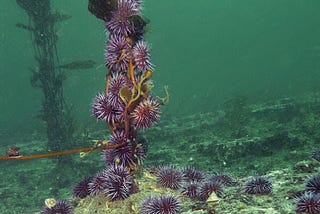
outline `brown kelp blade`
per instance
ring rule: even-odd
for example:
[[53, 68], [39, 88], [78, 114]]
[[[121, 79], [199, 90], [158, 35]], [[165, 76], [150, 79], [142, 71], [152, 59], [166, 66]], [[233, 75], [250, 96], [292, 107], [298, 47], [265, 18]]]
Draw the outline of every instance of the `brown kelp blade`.
[[67, 20], [73, 17], [70, 15], [64, 14], [57, 12], [56, 13], [50, 14], [51, 15], [47, 18], [52, 22], [62, 22]]
[[67, 69], [72, 70], [89, 69], [93, 68], [96, 64], [96, 62], [92, 60], [78, 60], [68, 63], [57, 66], [57, 68]]
[[110, 20], [112, 13], [117, 7], [117, 0], [89, 0], [88, 3], [88, 10], [94, 15], [98, 18], [103, 20], [106, 21]]
[[31, 26], [20, 23], [18, 23], [15, 25], [18, 29], [19, 28], [30, 31], [34, 31], [34, 28]]

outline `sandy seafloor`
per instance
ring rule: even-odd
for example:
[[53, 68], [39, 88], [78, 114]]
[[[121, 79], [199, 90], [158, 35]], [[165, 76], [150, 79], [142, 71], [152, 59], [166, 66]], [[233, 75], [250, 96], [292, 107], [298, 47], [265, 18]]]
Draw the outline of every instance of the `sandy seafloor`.
[[[140, 192], [131, 196], [123, 201], [110, 202], [103, 196], [89, 197], [79, 200], [72, 197], [72, 188], [75, 183], [105, 167], [99, 153], [93, 153], [81, 160], [78, 155], [73, 155], [74, 162], [72, 166], [66, 163], [65, 167], [56, 168], [51, 159], [43, 159], [20, 162], [1, 162], [0, 213], [34, 213], [39, 212], [46, 198], [52, 198], [68, 200], [75, 206], [74, 213], [138, 213], [141, 201], [148, 195], [157, 195], [169, 192], [179, 197], [181, 204], [181, 213], [295, 213], [294, 208], [296, 197], [302, 194], [307, 180], [320, 173], [320, 163], [310, 157], [310, 151], [319, 149], [318, 144], [320, 137], [320, 97], [318, 93], [296, 97], [286, 98], [272, 102], [254, 105], [246, 104], [235, 99], [229, 107], [217, 112], [201, 113], [181, 118], [162, 118], [158, 125], [143, 133], [149, 143], [149, 153], [140, 172], [140, 176], [136, 178], [140, 188]], [[178, 167], [192, 166], [208, 174], [226, 172], [230, 173], [237, 182], [234, 186], [225, 188], [219, 203], [209, 204], [193, 201], [181, 196], [179, 190], [175, 191], [163, 188], [156, 183], [153, 175], [148, 174], [145, 168], [163, 164], [170, 164]], [[243, 184], [254, 175], [261, 175], [267, 177], [273, 183], [273, 190], [271, 194], [265, 195], [251, 195], [243, 193]], [[45, 140], [34, 137], [29, 141], [16, 143], [23, 151], [29, 154], [42, 153]], [[104, 130], [88, 130], [82, 131], [90, 139], [106, 136]], [[1, 151], [6, 151], [7, 147], [2, 147]]]

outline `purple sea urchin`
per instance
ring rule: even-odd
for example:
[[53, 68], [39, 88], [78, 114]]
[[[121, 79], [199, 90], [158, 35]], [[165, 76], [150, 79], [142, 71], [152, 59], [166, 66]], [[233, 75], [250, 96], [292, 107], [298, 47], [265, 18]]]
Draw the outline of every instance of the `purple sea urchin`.
[[98, 93], [95, 97], [93, 102], [92, 105], [92, 113], [98, 120], [102, 120], [106, 118], [109, 111], [108, 112], [107, 100], [106, 95], [103, 93]]
[[129, 63], [129, 44], [125, 37], [121, 35], [117, 35], [111, 34], [110, 37], [109, 41], [107, 43], [107, 48], [105, 56], [106, 58], [106, 64], [109, 70], [114, 71], [123, 71], [127, 70]]
[[200, 171], [193, 167], [184, 167], [182, 171], [184, 175], [186, 181], [191, 182], [198, 182], [203, 180], [204, 178], [204, 173]]
[[317, 175], [313, 177], [308, 180], [306, 186], [305, 190], [309, 192], [315, 193], [316, 194], [320, 193], [320, 175]]
[[120, 97], [119, 93], [121, 88], [122, 88], [125, 86], [129, 88], [130, 89], [132, 88], [132, 84], [126, 75], [118, 72], [117, 73], [113, 73], [111, 76], [109, 84], [108, 95], [108, 104], [112, 106], [118, 106], [118, 105], [122, 106], [123, 104], [123, 102]]
[[140, 213], [143, 214], [174, 214], [179, 213], [180, 209], [180, 203], [176, 197], [172, 195], [165, 195], [163, 196], [156, 196], [150, 197], [144, 200], [140, 206]]
[[160, 103], [154, 98], [149, 97], [138, 104], [138, 105], [131, 114], [132, 122], [137, 128], [141, 129], [145, 129], [151, 127], [151, 125], [157, 122], [159, 118], [160, 112]]
[[58, 200], [55, 205], [51, 208], [47, 207], [48, 206], [43, 206], [43, 208], [41, 210], [41, 214], [71, 214], [72, 210], [72, 209], [71, 205], [67, 202], [62, 200]]
[[108, 178], [105, 187], [104, 192], [108, 197], [112, 201], [126, 198], [130, 195], [131, 191], [132, 184], [131, 177], [129, 169], [120, 164], [113, 164], [115, 165], [111, 165], [107, 172], [108, 174]]
[[92, 105], [92, 112], [95, 117], [99, 120], [105, 120], [109, 123], [113, 123], [112, 124], [121, 120], [123, 116], [124, 106], [112, 106], [107, 103], [107, 101], [108, 97], [103, 93], [99, 93], [95, 98]]
[[165, 166], [161, 167], [156, 175], [157, 181], [161, 186], [173, 189], [177, 189], [181, 187], [183, 181], [184, 175], [182, 172], [177, 169], [174, 168], [169, 166]]
[[206, 201], [213, 191], [214, 192], [215, 192], [218, 197], [221, 197], [223, 192], [223, 188], [224, 186], [221, 182], [209, 180], [202, 184], [199, 189], [199, 193], [198, 196], [200, 200], [205, 201]]
[[70, 204], [68, 202], [64, 201], [57, 201], [56, 205], [53, 208], [55, 214], [70, 214], [72, 212], [72, 208]]
[[218, 173], [213, 175], [208, 179], [211, 180], [215, 180], [222, 183], [225, 187], [227, 187], [231, 186], [235, 184], [235, 182], [231, 176], [230, 174], [226, 173]]
[[115, 164], [111, 165], [107, 171], [107, 173], [108, 175], [120, 177], [123, 180], [130, 180], [131, 177], [129, 168], [126, 167], [120, 164]]
[[140, 40], [135, 45], [132, 50], [135, 63], [136, 67], [141, 71], [144, 72], [151, 69], [152, 68], [151, 57], [149, 52], [149, 48], [147, 44], [145, 42]]
[[82, 180], [76, 184], [73, 188], [73, 196], [75, 197], [84, 198], [90, 194], [89, 187], [89, 183], [90, 183], [92, 178], [86, 178]]
[[141, 161], [145, 159], [147, 151], [147, 146], [145, 140], [141, 140], [141, 138], [137, 138], [136, 141], [136, 147], [134, 148], [132, 142], [128, 142], [124, 130], [119, 129], [114, 132], [111, 137], [110, 141], [110, 145], [121, 144], [119, 143], [127, 142], [127, 144], [123, 146], [117, 148], [111, 149], [107, 149], [102, 151], [102, 155], [104, 162], [108, 165], [114, 164], [115, 163], [122, 164], [127, 167], [141, 163]]
[[140, 8], [141, 4], [139, 1], [135, 0], [119, 0], [117, 9], [113, 14], [111, 20], [106, 23], [106, 26], [110, 33], [119, 35], [128, 36], [133, 33], [134, 29], [134, 25], [130, 22], [129, 18], [140, 13]]
[[114, 131], [111, 136], [110, 140], [110, 144], [115, 145], [115, 144], [119, 144], [124, 142], [128, 142], [126, 141], [128, 140], [125, 134], [125, 131], [120, 129], [119, 129], [115, 131]]
[[[106, 150], [105, 155], [109, 155], [109, 163], [116, 163], [124, 165], [124, 166], [128, 167], [131, 165], [132, 165], [136, 164], [136, 160], [134, 151], [131, 143], [126, 144], [126, 145], [113, 149]], [[104, 158], [107, 160], [108, 157]]]
[[188, 183], [183, 185], [181, 193], [182, 193], [182, 195], [186, 196], [192, 199], [196, 199], [198, 197], [199, 185], [200, 184], [196, 183], [192, 182], [193, 183]]
[[[115, 163], [122, 164], [127, 167], [133, 164], [135, 164], [135, 154], [133, 150], [131, 142], [127, 142], [129, 143], [125, 145], [117, 148], [111, 149], [103, 150], [102, 156], [106, 164], [110, 165]], [[120, 144], [121, 143], [126, 142], [128, 141], [125, 134], [124, 130], [116, 130], [112, 135], [110, 141], [110, 145]]]
[[308, 193], [303, 196], [298, 198], [297, 199], [295, 209], [297, 213], [308, 213], [313, 214], [320, 213], [320, 194], [316, 194]]
[[88, 185], [89, 187], [90, 195], [97, 195], [103, 191], [105, 189], [106, 183], [108, 180], [108, 171], [104, 169], [100, 171], [93, 177]]
[[268, 180], [266, 178], [260, 177], [254, 177], [254, 178], [250, 180], [245, 183], [243, 188], [245, 193], [252, 194], [268, 194], [272, 192], [272, 183]]

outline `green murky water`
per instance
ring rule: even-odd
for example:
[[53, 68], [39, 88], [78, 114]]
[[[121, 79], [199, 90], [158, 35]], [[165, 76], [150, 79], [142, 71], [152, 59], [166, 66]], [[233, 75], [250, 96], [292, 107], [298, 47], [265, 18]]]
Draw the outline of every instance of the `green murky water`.
[[[232, 117], [238, 111], [233, 107], [238, 104], [243, 113], [235, 116], [253, 118], [246, 110], [246, 106], [257, 105], [268, 102], [275, 103], [282, 98], [290, 98], [300, 108], [290, 111], [292, 118], [310, 119], [315, 124], [290, 132], [291, 136], [309, 129], [308, 150], [320, 139], [317, 131], [319, 114], [316, 110], [316, 101], [297, 103], [311, 94], [319, 92], [320, 74], [320, 0], [270, 0], [266, 1], [248, 0], [202, 0], [196, 1], [174, 0], [148, 0], [143, 3], [144, 14], [150, 21], [145, 39], [151, 46], [152, 60], [155, 65], [153, 80], [155, 86], [154, 94], [164, 96], [163, 85], [169, 85], [170, 104], [162, 108], [162, 113], [160, 125], [145, 134], [156, 143], [150, 142], [151, 154], [147, 163], [169, 163], [169, 159], [162, 158], [156, 151], [171, 151], [174, 157], [179, 156], [179, 150], [189, 151], [182, 154], [182, 158], [177, 160], [178, 165], [184, 163], [183, 158], [195, 159], [197, 155], [189, 146], [200, 142], [211, 142], [214, 146], [217, 135], [227, 133], [226, 142], [238, 139], [245, 136], [259, 136], [263, 138], [262, 130], [274, 127], [271, 123], [287, 112], [263, 116], [265, 122], [256, 123], [258, 131], [247, 130], [229, 134], [230, 129], [236, 129], [249, 123], [254, 127], [256, 122]], [[16, 23], [29, 24], [30, 19], [14, 0], [1, 2], [0, 25], [0, 110], [0, 151], [4, 154], [10, 145], [19, 145], [24, 151], [31, 144], [33, 149], [26, 153], [37, 153], [43, 150], [46, 137], [45, 124], [37, 118], [42, 101], [42, 93], [30, 84], [31, 73], [28, 68], [36, 68], [37, 64], [30, 36], [30, 32], [16, 27]], [[73, 16], [69, 20], [57, 24], [55, 28], [58, 37], [57, 50], [61, 64], [76, 60], [94, 60], [97, 64], [93, 69], [68, 71], [63, 86], [64, 97], [68, 106], [72, 106], [72, 114], [75, 119], [77, 136], [93, 130], [103, 132], [104, 126], [91, 117], [90, 107], [92, 100], [96, 93], [104, 90], [106, 69], [103, 65], [106, 39], [104, 25], [88, 12], [86, 0], [52, 0], [52, 10]], [[1, 168], [13, 169], [0, 173], [5, 179], [0, 180], [0, 213], [29, 213], [36, 211], [35, 207], [41, 207], [43, 200], [51, 196], [68, 196], [67, 185], [71, 187], [76, 178], [69, 178], [64, 185], [65, 190], [49, 191], [50, 185], [41, 184], [41, 190], [30, 184], [31, 174], [45, 177], [46, 161], [32, 161], [25, 163], [0, 163]], [[209, 119], [211, 113], [218, 111], [240, 126], [235, 127], [225, 123], [219, 124], [227, 128], [215, 132], [210, 124], [217, 124]], [[229, 108], [225, 101], [238, 97], [244, 100], [245, 104], [233, 103]], [[169, 137], [180, 139], [181, 146], [170, 146]], [[191, 164], [211, 170], [205, 167], [210, 163], [200, 160]], [[204, 143], [204, 147], [195, 151], [203, 151], [205, 157], [216, 156], [213, 152], [205, 155], [206, 148]], [[91, 175], [98, 167], [85, 170], [84, 175]], [[283, 157], [290, 146], [281, 149], [279, 157]], [[269, 171], [275, 168], [276, 163], [271, 163], [266, 167]], [[157, 144], [157, 136], [163, 136], [158, 139], [170, 148]], [[98, 154], [95, 159], [87, 161], [88, 166], [100, 158]], [[299, 152], [303, 146], [300, 144], [292, 149]], [[197, 117], [198, 113], [209, 113], [209, 116]], [[280, 120], [279, 124], [285, 127], [288, 121]], [[221, 171], [224, 163], [216, 163]], [[187, 140], [180, 136], [190, 133]], [[183, 131], [169, 124], [177, 124]], [[240, 164], [244, 164], [247, 160], [239, 160]], [[259, 172], [259, 166], [251, 170]], [[93, 138], [99, 134], [88, 134]], [[82, 141], [77, 138], [79, 147]], [[233, 168], [226, 163], [229, 170]], [[203, 125], [202, 121], [210, 121]], [[43, 182], [45, 178], [37, 180]], [[11, 185], [17, 187], [12, 190]], [[26, 168], [26, 172], [20, 170]]]

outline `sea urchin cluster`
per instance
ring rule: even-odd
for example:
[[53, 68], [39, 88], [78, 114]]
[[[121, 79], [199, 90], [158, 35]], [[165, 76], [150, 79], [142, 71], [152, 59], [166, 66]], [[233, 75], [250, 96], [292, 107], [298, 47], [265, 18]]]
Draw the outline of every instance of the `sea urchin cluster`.
[[[143, 141], [138, 140], [138, 130], [149, 128], [158, 121], [160, 113], [160, 101], [157, 97], [150, 94], [152, 88], [151, 79], [153, 66], [151, 62], [151, 58], [148, 45], [143, 39], [144, 28], [146, 24], [141, 15], [141, 2], [137, 0], [118, 0], [114, 9], [108, 17], [102, 18], [105, 22], [108, 38], [106, 45], [105, 56], [106, 66], [108, 70], [106, 77], [106, 86], [104, 92], [97, 94], [92, 103], [92, 113], [95, 118], [106, 122], [111, 134], [110, 141], [107, 142], [108, 147], [102, 151], [102, 157], [108, 168], [100, 171], [93, 177], [79, 182], [74, 188], [74, 196], [82, 198], [89, 195], [105, 194], [111, 201], [127, 198], [132, 192], [136, 192], [139, 189], [131, 177], [134, 171], [138, 169], [141, 162], [146, 156], [146, 146]], [[97, 17], [103, 17], [105, 13], [100, 13], [97, 9], [100, 5], [93, 5], [93, 0], [90, 7]], [[172, 187], [178, 188], [177, 184], [173, 184]]]
[[87, 178], [79, 182], [74, 186], [73, 193], [75, 197], [83, 198], [89, 195], [96, 196], [94, 195], [103, 194], [108, 197], [111, 201], [123, 199], [128, 197], [132, 192], [134, 188], [133, 187], [132, 177], [129, 169], [120, 164], [113, 164], [115, 165], [110, 165], [108, 169], [104, 169], [99, 171], [95, 176], [91, 178]]
[[148, 45], [143, 39], [144, 28], [146, 24], [141, 15], [141, 2], [137, 0], [118, 0], [116, 9], [112, 13], [111, 17], [105, 22], [106, 29], [108, 33], [108, 39], [106, 43], [105, 59], [108, 70], [105, 91], [97, 95], [94, 99], [92, 105], [92, 113], [98, 120], [102, 120], [106, 122], [111, 133], [111, 138], [109, 144], [114, 148], [104, 150], [102, 156], [107, 165], [117, 164], [121, 164], [130, 169], [135, 170], [145, 156], [145, 150], [144, 145], [139, 145], [136, 141], [139, 130], [149, 128], [158, 121], [160, 114], [160, 106], [162, 103], [159, 98], [150, 94], [152, 88], [151, 79], [153, 66]]

